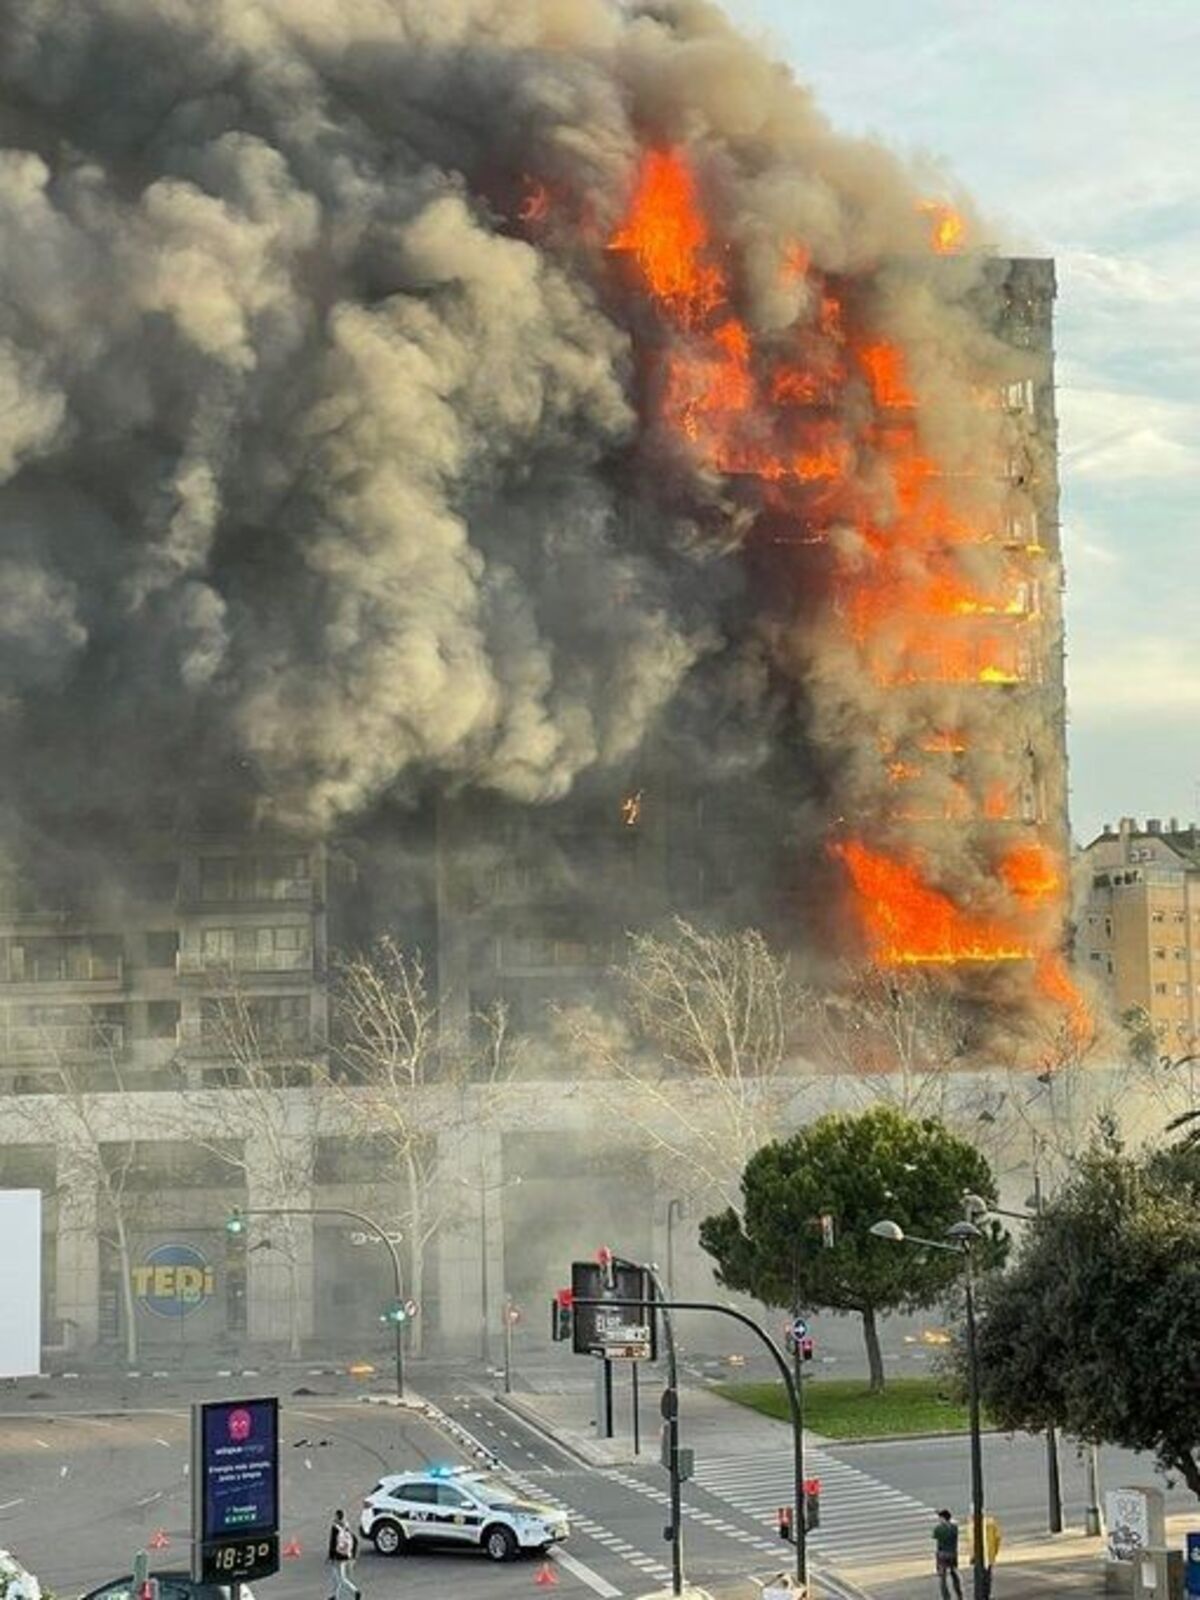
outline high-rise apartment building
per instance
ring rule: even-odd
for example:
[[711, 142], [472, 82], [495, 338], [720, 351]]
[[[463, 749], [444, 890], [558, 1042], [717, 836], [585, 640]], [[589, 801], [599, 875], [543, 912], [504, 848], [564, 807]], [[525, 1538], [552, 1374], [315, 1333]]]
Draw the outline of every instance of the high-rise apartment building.
[[1143, 826], [1134, 818], [1122, 818], [1116, 830], [1108, 826], [1080, 852], [1076, 948], [1077, 960], [1110, 996], [1117, 1014], [1139, 1007], [1146, 1012], [1165, 1053], [1195, 1050], [1200, 1039], [1200, 832], [1194, 823], [1181, 828], [1176, 820], [1148, 819]]

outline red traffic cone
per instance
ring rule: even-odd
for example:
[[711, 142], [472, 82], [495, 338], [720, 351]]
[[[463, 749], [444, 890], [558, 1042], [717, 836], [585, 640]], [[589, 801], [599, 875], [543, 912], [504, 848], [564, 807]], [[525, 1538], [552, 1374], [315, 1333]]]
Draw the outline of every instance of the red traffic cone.
[[302, 1554], [302, 1545], [298, 1538], [292, 1537], [285, 1542], [281, 1551], [281, 1555], [285, 1558], [299, 1558]]
[[554, 1586], [558, 1584], [559, 1580], [551, 1563], [547, 1561], [540, 1566], [534, 1581], [539, 1586]]
[[157, 1528], [147, 1541], [147, 1548], [154, 1550], [162, 1550], [168, 1548], [170, 1544], [170, 1539], [165, 1529]]

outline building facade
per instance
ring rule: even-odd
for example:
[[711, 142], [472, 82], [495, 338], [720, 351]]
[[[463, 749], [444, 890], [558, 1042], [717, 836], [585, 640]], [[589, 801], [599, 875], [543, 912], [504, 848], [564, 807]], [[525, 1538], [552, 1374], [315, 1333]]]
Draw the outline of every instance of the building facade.
[[1108, 826], [1081, 851], [1076, 950], [1078, 962], [1109, 995], [1118, 1015], [1134, 1007], [1145, 1011], [1166, 1055], [1194, 1051], [1200, 1041], [1200, 832], [1194, 823], [1181, 828], [1176, 820], [1148, 819], [1143, 826], [1134, 818], [1122, 818], [1116, 830]]

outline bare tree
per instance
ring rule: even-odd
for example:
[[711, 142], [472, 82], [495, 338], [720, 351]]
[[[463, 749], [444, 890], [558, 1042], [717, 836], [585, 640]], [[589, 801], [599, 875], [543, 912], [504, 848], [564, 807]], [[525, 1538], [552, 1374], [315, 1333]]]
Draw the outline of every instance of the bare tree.
[[77, 1056], [43, 1029], [41, 1044], [46, 1065], [40, 1071], [45, 1093], [12, 1095], [9, 1103], [17, 1119], [29, 1129], [32, 1139], [57, 1149], [68, 1174], [68, 1192], [61, 1197], [68, 1215], [74, 1190], [95, 1192], [99, 1197], [98, 1236], [100, 1244], [115, 1252], [119, 1273], [125, 1360], [136, 1363], [139, 1341], [133, 1285], [133, 1263], [130, 1235], [138, 1220], [138, 1206], [143, 1200], [134, 1181], [138, 1151], [134, 1140], [111, 1137], [124, 1119], [112, 1115], [112, 1093], [127, 1093], [118, 1052], [102, 1025], [87, 1024], [88, 1029], [98, 1028], [96, 1054]]
[[558, 1019], [576, 1053], [579, 1065], [597, 1079], [595, 1093], [608, 1097], [621, 1125], [635, 1127], [680, 1188], [740, 1209], [740, 1175], [751, 1153], [780, 1132], [797, 1087], [789, 1073], [789, 1033], [794, 1020], [795, 995], [787, 967], [756, 929], [710, 934], [677, 917], [667, 936], [644, 932], [630, 936], [627, 959], [615, 974], [621, 1016], [613, 1019], [590, 1007], [560, 1012]]
[[868, 964], [846, 968], [836, 991], [807, 991], [803, 1005], [805, 1022], [814, 1053], [822, 1066], [860, 1080], [872, 1101], [888, 1102], [907, 1115], [945, 1114], [949, 1071], [960, 1065], [970, 1049], [970, 1022], [962, 1003], [942, 976], [920, 967], [884, 968]]
[[[461, 1137], [498, 1112], [497, 1092], [514, 1073], [520, 1048], [511, 1031], [507, 1007], [501, 1001], [471, 1019], [474, 1038], [449, 1037], [439, 1023], [439, 1011], [420, 952], [408, 952], [387, 934], [366, 952], [342, 961], [334, 998], [335, 1042], [331, 1082], [355, 1126], [391, 1148], [403, 1196], [400, 1218], [408, 1247], [408, 1291], [418, 1305], [422, 1304], [428, 1247], [458, 1204], [447, 1178], [449, 1164], [460, 1166], [455, 1148]], [[413, 1354], [420, 1354], [423, 1323], [413, 1324], [410, 1337]]]
[[283, 1260], [288, 1284], [288, 1345], [293, 1359], [301, 1354], [303, 1333], [301, 1280], [302, 1230], [288, 1208], [305, 1209], [311, 1189], [314, 1151], [322, 1120], [322, 1096], [310, 1092], [288, 1097], [288, 1084], [311, 1085], [315, 1063], [301, 1043], [262, 1014], [231, 972], [218, 980], [221, 992], [206, 997], [208, 1043], [221, 1061], [224, 1084], [189, 1096], [200, 1115], [188, 1119], [187, 1136], [254, 1187], [262, 1206], [282, 1213], [272, 1221], [271, 1241]]

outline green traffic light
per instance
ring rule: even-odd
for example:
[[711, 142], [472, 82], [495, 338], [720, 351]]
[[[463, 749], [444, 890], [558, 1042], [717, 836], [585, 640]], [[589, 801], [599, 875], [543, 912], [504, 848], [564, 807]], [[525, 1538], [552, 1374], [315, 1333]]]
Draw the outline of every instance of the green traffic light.
[[234, 1236], [242, 1234], [245, 1229], [245, 1220], [239, 1211], [235, 1209], [227, 1220], [225, 1226], [227, 1233]]

